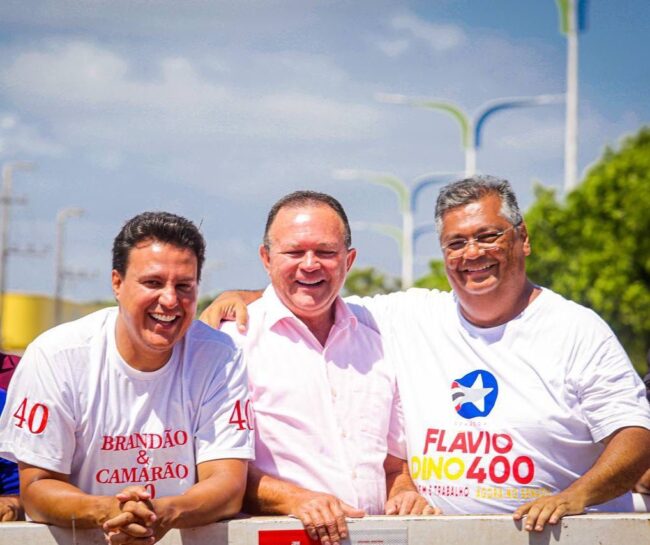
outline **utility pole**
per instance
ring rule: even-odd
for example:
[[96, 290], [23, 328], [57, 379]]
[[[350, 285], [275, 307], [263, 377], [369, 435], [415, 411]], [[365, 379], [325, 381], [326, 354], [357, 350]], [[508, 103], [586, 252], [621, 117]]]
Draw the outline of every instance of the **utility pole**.
[[69, 218], [82, 216], [84, 212], [83, 208], [69, 207], [58, 211], [56, 218], [56, 240], [55, 263], [55, 304], [54, 313], [56, 326], [63, 321], [63, 291], [65, 279], [68, 272], [65, 267], [64, 251], [65, 239], [65, 223]]
[[3, 324], [4, 314], [7, 271], [7, 264], [9, 252], [9, 239], [10, 217], [11, 208], [12, 204], [19, 202], [25, 202], [25, 199], [14, 199], [12, 196], [13, 172], [16, 170], [32, 170], [34, 166], [33, 162], [21, 161], [12, 161], [3, 165], [2, 172], [2, 187], [0, 195], [0, 206], [2, 210], [2, 218], [0, 226], [0, 348], [3, 344]]

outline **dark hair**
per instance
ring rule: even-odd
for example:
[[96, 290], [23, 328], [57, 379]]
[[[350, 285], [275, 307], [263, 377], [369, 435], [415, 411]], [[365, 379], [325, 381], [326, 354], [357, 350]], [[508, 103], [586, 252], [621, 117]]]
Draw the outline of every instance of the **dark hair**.
[[350, 225], [346, 214], [342, 206], [338, 200], [328, 194], [307, 190], [298, 190], [283, 197], [274, 204], [268, 215], [264, 233], [263, 243], [266, 248], [270, 249], [269, 231], [279, 211], [283, 208], [297, 208], [307, 206], [315, 206], [319, 205], [328, 206], [335, 211], [343, 223], [344, 229], [344, 241], [346, 248], [350, 248], [352, 243]]
[[439, 234], [442, 230], [443, 214], [449, 210], [473, 202], [477, 201], [486, 196], [492, 194], [499, 196], [501, 200], [500, 214], [514, 226], [518, 226], [523, 220], [513, 189], [507, 180], [487, 175], [477, 175], [446, 185], [441, 189], [436, 202], [435, 218], [436, 228]]
[[114, 238], [112, 253], [112, 266], [122, 277], [126, 272], [130, 252], [138, 243], [149, 240], [153, 240], [192, 250], [197, 258], [197, 280], [200, 280], [201, 272], [205, 257], [205, 241], [198, 229], [191, 221], [177, 215], [165, 212], [144, 212], [132, 218], [125, 223], [118, 235]]

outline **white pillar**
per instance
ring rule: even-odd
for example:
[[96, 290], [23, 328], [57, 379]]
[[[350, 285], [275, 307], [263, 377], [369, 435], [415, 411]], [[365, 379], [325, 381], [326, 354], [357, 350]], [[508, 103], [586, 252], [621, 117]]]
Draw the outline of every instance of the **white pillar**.
[[576, 4], [575, 0], [569, 0], [567, 43], [567, 76], [566, 107], [565, 152], [565, 194], [577, 187], [578, 183], [578, 53], [577, 20]]
[[465, 148], [465, 176], [468, 177], [474, 176], [476, 173], [476, 155], [477, 155], [475, 146], [470, 146]]
[[410, 210], [403, 211], [402, 248], [402, 289], [407, 289], [413, 286], [413, 281], [413, 215]]

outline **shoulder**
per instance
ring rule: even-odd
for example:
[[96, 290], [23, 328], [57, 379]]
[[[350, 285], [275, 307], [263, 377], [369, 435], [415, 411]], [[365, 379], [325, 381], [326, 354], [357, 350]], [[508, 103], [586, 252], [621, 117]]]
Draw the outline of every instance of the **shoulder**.
[[185, 341], [188, 348], [194, 351], [201, 350], [208, 350], [213, 352], [222, 353], [225, 355], [231, 355], [239, 350], [232, 337], [221, 330], [217, 330], [200, 321], [195, 320], [190, 327], [186, 335]]
[[455, 301], [452, 293], [443, 291], [420, 288], [412, 288], [405, 291], [388, 294], [376, 295], [372, 297], [362, 297], [354, 296], [343, 299], [360, 322], [372, 328], [377, 329], [377, 324], [383, 321], [385, 326], [397, 320], [402, 320], [406, 318], [419, 320], [422, 315], [426, 315], [431, 313], [438, 314], [448, 307], [455, 308]]
[[118, 311], [116, 307], [102, 309], [76, 320], [59, 325], [42, 333], [30, 345], [31, 351], [40, 351], [46, 354], [54, 355], [64, 352], [89, 349], [92, 344], [105, 337], [109, 330], [108, 325], [113, 324]]
[[542, 288], [542, 292], [539, 297], [539, 316], [554, 328], [561, 328], [568, 331], [573, 335], [582, 334], [609, 336], [613, 336], [613, 332], [606, 322], [593, 310], [574, 301], [570, 300], [547, 288]]

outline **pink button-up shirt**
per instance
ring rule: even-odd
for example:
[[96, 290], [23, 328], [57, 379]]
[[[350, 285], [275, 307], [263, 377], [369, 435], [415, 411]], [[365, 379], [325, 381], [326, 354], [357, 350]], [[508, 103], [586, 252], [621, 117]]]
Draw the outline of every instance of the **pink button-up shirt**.
[[377, 333], [359, 322], [348, 305], [338, 298], [335, 303], [335, 323], [323, 348], [306, 326], [282, 304], [270, 285], [261, 299], [249, 306], [249, 328], [246, 335], [239, 334], [233, 322], [224, 324], [222, 330], [231, 335], [243, 348], [248, 370], [250, 392], [256, 416], [256, 466], [264, 472], [308, 489], [333, 494], [348, 504], [365, 510], [369, 514], [382, 514], [386, 497], [386, 481], [383, 466], [387, 453], [405, 460], [406, 454], [402, 411], [393, 367], [384, 357], [381, 339]]

